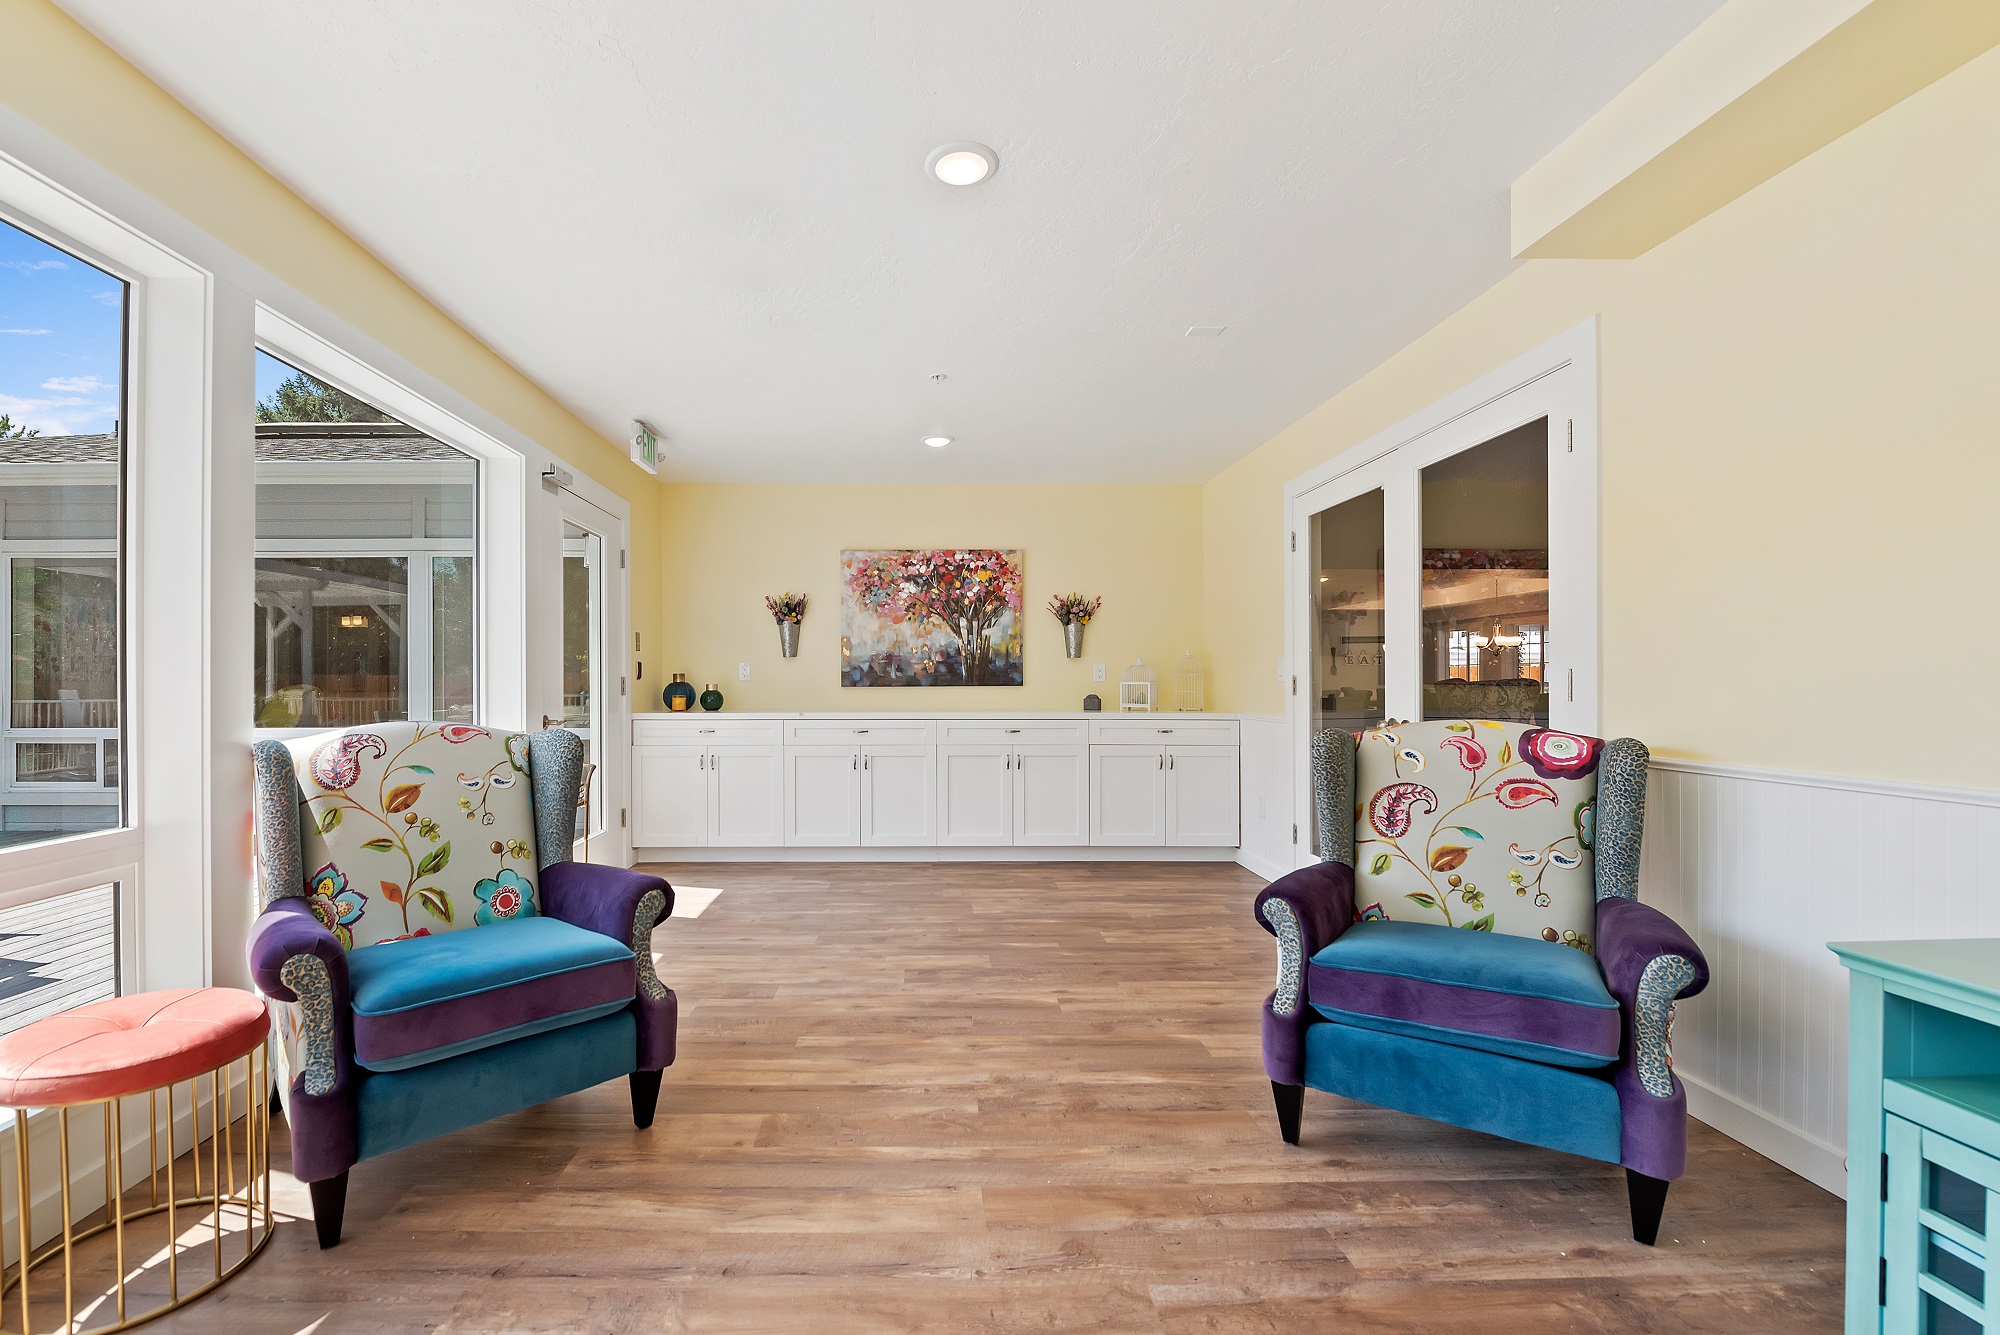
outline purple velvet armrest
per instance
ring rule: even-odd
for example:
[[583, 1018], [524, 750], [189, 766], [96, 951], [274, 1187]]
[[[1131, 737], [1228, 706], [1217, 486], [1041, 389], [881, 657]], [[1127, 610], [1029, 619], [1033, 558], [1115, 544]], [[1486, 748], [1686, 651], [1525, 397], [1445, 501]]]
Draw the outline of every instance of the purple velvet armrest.
[[1707, 964], [1697, 945], [1666, 915], [1633, 899], [1607, 898], [1597, 905], [1597, 956], [1609, 990], [1620, 1004], [1624, 1019], [1623, 1057], [1614, 1077], [1623, 1116], [1623, 1164], [1658, 1179], [1672, 1180], [1684, 1172], [1686, 1143], [1686, 1092], [1671, 1070], [1670, 1028], [1675, 1000], [1699, 993], [1710, 979]]
[[657, 876], [622, 868], [575, 862], [558, 862], [541, 869], [539, 887], [543, 909], [549, 916], [618, 940], [633, 949], [639, 971], [635, 1007], [639, 1030], [636, 1070], [659, 1070], [673, 1063], [676, 1049], [677, 998], [657, 977], [653, 956], [652, 933], [670, 915], [674, 897], [671, 885]]
[[291, 1137], [292, 1172], [298, 1179], [311, 1182], [336, 1177], [358, 1158], [357, 1072], [353, 1058], [351, 1001], [346, 953], [302, 897], [277, 898], [254, 922], [247, 946], [254, 983], [265, 995], [286, 1004], [279, 1018], [278, 1041], [286, 1050], [291, 1071], [283, 1099]]
[[280, 897], [256, 919], [250, 932], [248, 951], [253, 980], [263, 994], [288, 1002], [300, 1000], [283, 977], [284, 966], [295, 956], [312, 955], [325, 963], [330, 980], [336, 980], [344, 996], [347, 980], [346, 953], [302, 897]]
[[1305, 995], [1305, 969], [1312, 956], [1335, 940], [1354, 919], [1353, 870], [1341, 862], [1323, 861], [1292, 872], [1262, 890], [1252, 908], [1257, 921], [1277, 938], [1279, 957], [1277, 985], [1263, 1006], [1263, 1053], [1268, 1076], [1277, 1083], [1303, 1085], [1304, 1034], [1311, 1017]]

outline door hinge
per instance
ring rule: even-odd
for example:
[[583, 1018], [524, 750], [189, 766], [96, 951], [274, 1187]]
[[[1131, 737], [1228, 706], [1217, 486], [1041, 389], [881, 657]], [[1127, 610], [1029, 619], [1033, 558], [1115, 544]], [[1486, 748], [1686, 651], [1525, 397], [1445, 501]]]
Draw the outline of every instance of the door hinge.
[[1290, 550], [1295, 553], [1297, 549], [1297, 535], [1295, 530], [1290, 533]]
[[1888, 1270], [1886, 1257], [1878, 1258], [1878, 1306], [1886, 1306], [1886, 1297]]
[[1569, 702], [1574, 702], [1574, 669], [1572, 668], [1567, 670], [1567, 698]]
[[1574, 453], [1574, 419], [1569, 419], [1567, 423], [1567, 452]]
[[623, 828], [626, 826], [627, 816], [626, 808], [621, 808], [620, 813], [620, 827]]
[[1881, 1155], [1880, 1190], [1880, 1200], [1885, 1203], [1889, 1200], [1890, 1190], [1890, 1166], [1889, 1157], [1886, 1152]]
[[1290, 681], [1290, 691], [1291, 695], [1295, 696], [1299, 693], [1297, 689], [1298, 681], [1296, 674], [1292, 674]]
[[635, 653], [641, 652], [641, 636], [639, 632], [634, 632], [633, 637], [634, 643], [633, 648]]
[[1291, 825], [1291, 841], [1295, 846], [1298, 842], [1299, 828], [1296, 822]]
[[626, 549], [620, 549], [620, 570], [627, 568], [627, 554]]
[[620, 694], [622, 698], [627, 695], [627, 678], [621, 674], [620, 681]]

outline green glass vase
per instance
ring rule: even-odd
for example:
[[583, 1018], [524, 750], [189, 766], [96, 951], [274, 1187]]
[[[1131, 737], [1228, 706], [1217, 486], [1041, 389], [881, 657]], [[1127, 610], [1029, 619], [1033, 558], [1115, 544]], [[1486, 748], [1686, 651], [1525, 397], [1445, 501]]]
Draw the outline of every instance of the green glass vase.
[[700, 695], [699, 702], [703, 710], [711, 712], [718, 711], [723, 707], [724, 701], [723, 695], [715, 683], [708, 683]]

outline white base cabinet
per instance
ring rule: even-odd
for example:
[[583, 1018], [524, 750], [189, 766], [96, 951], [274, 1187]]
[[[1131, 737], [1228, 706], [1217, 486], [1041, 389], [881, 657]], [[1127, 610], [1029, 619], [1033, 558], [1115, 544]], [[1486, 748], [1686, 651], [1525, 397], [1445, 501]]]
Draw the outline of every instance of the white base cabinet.
[[1155, 714], [1009, 719], [970, 715], [925, 719], [842, 716], [643, 718], [634, 721], [632, 843], [640, 848], [786, 846], [800, 848], [884, 847], [1227, 848], [1239, 843], [1238, 726], [1233, 718]]
[[682, 729], [663, 742], [640, 740], [645, 734], [634, 734], [632, 785], [634, 846], [646, 847], [752, 847], [781, 845], [784, 841], [782, 758], [774, 729], [712, 725], [698, 730]]

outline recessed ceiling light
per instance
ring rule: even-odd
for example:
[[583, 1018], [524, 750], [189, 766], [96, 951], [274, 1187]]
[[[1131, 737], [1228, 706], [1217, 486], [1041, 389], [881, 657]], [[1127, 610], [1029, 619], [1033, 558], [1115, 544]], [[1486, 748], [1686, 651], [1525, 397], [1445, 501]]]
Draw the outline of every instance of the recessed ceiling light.
[[955, 186], [967, 186], [983, 182], [997, 171], [999, 164], [997, 155], [989, 146], [968, 142], [956, 142], [942, 145], [931, 151], [926, 160], [926, 170], [942, 183]]
[[923, 438], [923, 443], [933, 448], [942, 448], [952, 443], [953, 438], [945, 435], [931, 435]]

